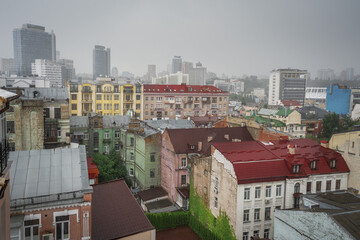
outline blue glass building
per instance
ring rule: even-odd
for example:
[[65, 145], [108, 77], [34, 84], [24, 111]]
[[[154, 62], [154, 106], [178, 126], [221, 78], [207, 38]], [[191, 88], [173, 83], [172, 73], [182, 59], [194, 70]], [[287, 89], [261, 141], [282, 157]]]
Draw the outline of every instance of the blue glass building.
[[332, 85], [327, 87], [326, 104], [326, 110], [330, 112], [333, 112], [337, 114], [344, 114], [346, 115], [350, 113], [350, 111], [351, 89], [337, 85]]

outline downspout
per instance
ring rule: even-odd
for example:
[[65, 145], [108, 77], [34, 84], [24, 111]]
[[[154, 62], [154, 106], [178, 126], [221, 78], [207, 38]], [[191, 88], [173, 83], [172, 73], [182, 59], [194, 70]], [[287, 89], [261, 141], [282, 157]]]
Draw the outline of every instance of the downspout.
[[284, 208], [282, 209], [287, 209], [285, 208], [286, 206], [286, 191], [287, 179], [285, 179], [284, 190]]

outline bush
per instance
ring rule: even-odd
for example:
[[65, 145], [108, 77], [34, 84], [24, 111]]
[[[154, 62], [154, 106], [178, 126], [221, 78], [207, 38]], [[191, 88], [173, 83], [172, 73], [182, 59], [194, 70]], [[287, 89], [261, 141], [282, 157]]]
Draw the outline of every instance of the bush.
[[172, 212], [170, 213], [146, 213], [147, 216], [152, 225], [157, 229], [155, 230], [160, 230], [170, 228], [174, 228], [180, 226], [185, 226], [189, 225], [189, 212]]

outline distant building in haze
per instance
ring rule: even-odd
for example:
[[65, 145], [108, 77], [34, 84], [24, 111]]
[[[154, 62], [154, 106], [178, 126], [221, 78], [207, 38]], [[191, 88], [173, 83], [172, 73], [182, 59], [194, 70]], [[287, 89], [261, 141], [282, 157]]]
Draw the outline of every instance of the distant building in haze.
[[62, 67], [61, 65], [50, 60], [44, 59], [36, 59], [34, 63], [32, 63], [32, 74], [40, 77], [44, 77], [48, 79], [50, 82], [50, 87], [61, 87], [66, 85], [63, 83], [62, 72]]
[[67, 80], [68, 82], [76, 79], [76, 74], [75, 69], [73, 65], [73, 60], [67, 59], [58, 59], [57, 62], [61, 66], [62, 84], [64, 87]]
[[118, 69], [115, 67], [113, 67], [111, 71], [111, 76], [117, 78], [119, 75]]
[[189, 74], [191, 68], [192, 70], [193, 68], [193, 63], [191, 62], [183, 62], [182, 65], [182, 72], [185, 74]]
[[335, 79], [335, 77], [334, 70], [332, 69], [319, 69], [317, 72], [317, 76], [318, 80], [329, 80], [331, 81]]
[[12, 58], [1, 58], [0, 61], [0, 75], [3, 74], [8, 77], [13, 74], [15, 73], [14, 59]]
[[173, 60], [172, 61], [172, 73], [176, 73], [180, 71], [182, 71], [182, 60], [181, 56], [174, 56]]
[[147, 77], [147, 81], [150, 83], [151, 82], [153, 77], [157, 78], [156, 77], [156, 65], [153, 64], [149, 64], [148, 67]]
[[29, 75], [32, 73], [31, 64], [37, 59], [56, 60], [56, 40], [54, 32], [49, 33], [45, 32], [45, 27], [36, 25], [28, 24], [24, 24], [22, 28], [14, 29], [13, 34], [14, 59], [15, 69], [18, 75]]
[[105, 48], [104, 46], [96, 45], [95, 46], [93, 50], [93, 79], [95, 79], [100, 76], [104, 77], [105, 76], [110, 76], [110, 48]]
[[200, 62], [196, 63], [196, 68], [190, 68], [189, 71], [189, 84], [194, 85], [205, 85], [206, 68], [202, 66], [203, 65]]
[[268, 105], [276, 105], [281, 100], [295, 100], [304, 105], [305, 97], [306, 82], [308, 75], [307, 70], [291, 69], [278, 69], [272, 71], [269, 78], [269, 92]]

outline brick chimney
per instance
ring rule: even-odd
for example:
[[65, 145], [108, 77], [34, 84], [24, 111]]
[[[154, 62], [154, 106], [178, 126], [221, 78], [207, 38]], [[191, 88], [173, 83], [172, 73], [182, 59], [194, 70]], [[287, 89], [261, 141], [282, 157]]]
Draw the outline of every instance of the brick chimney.
[[320, 143], [321, 146], [325, 148], [329, 148], [329, 143], [325, 140], [321, 140]]
[[201, 151], [202, 149], [202, 142], [200, 140], [198, 143], [198, 151]]
[[213, 137], [212, 136], [208, 136], [207, 141], [209, 142], [213, 140]]
[[288, 146], [289, 154], [294, 155], [295, 155], [296, 150], [296, 146], [292, 145], [289, 144]]
[[229, 134], [225, 134], [224, 137], [225, 139], [229, 140]]

